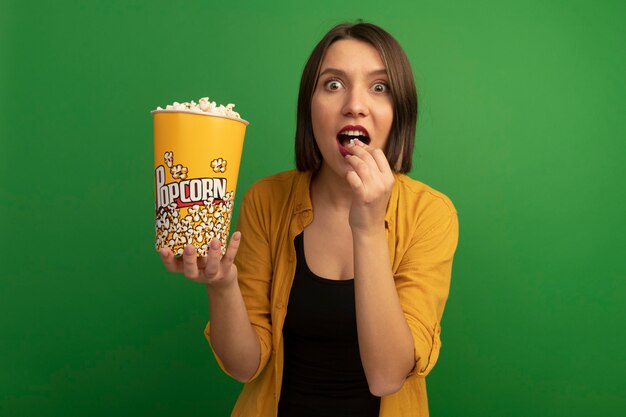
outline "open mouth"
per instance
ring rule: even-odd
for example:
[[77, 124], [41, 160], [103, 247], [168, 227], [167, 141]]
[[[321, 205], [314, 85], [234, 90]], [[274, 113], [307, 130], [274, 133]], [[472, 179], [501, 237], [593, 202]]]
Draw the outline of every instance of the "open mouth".
[[352, 140], [357, 139], [365, 144], [369, 144], [371, 140], [370, 139], [368, 131], [364, 127], [360, 126], [347, 125], [340, 130], [337, 135], [337, 140], [339, 144], [339, 149], [343, 156], [349, 153], [347, 151], [345, 148], [348, 143]]

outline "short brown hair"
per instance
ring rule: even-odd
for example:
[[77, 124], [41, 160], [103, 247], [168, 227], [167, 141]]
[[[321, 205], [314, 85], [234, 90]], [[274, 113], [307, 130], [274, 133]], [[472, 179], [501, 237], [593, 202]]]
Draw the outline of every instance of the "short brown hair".
[[316, 171], [321, 167], [322, 156], [314, 138], [311, 115], [311, 102], [316, 86], [322, 61], [330, 45], [339, 40], [346, 39], [354, 39], [366, 42], [377, 49], [385, 66], [389, 80], [393, 106], [393, 121], [387, 142], [383, 150], [393, 171], [405, 174], [411, 170], [417, 118], [417, 95], [412, 71], [407, 57], [400, 45], [391, 35], [377, 25], [360, 22], [355, 24], [344, 23], [333, 27], [314, 48], [303, 70], [299, 91], [295, 147], [296, 166], [299, 171]]

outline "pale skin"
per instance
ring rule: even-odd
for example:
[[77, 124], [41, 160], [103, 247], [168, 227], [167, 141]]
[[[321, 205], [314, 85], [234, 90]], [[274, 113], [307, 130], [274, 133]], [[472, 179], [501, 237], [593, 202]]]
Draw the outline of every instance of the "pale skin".
[[[384, 219], [394, 180], [393, 173], [381, 149], [386, 143], [393, 118], [393, 108], [384, 64], [375, 48], [365, 42], [349, 39], [335, 42], [329, 48], [322, 62], [319, 79], [312, 98], [311, 110], [314, 134], [323, 158], [322, 166], [312, 180], [311, 191], [314, 219], [304, 232], [304, 244], [307, 263], [314, 274], [333, 279], [346, 279], [354, 277], [357, 330], [361, 358], [370, 390], [376, 396], [386, 396], [398, 391], [415, 364], [413, 340], [396, 292], [388, 251]], [[248, 318], [242, 296], [237, 283], [237, 270], [233, 263], [242, 235], [235, 232], [223, 258], [219, 255], [220, 242], [212, 241], [208, 257], [196, 258], [195, 247], [186, 246], [182, 259], [176, 259], [169, 249], [161, 249], [161, 258], [168, 271], [184, 273], [187, 278], [206, 285], [211, 315], [211, 344], [232, 376], [245, 383], [257, 370], [260, 358], [260, 342]], [[337, 133], [346, 125], [358, 125], [367, 130], [369, 145], [357, 140], [344, 147], [345, 157], [338, 150]], [[333, 239], [328, 239], [328, 230], [333, 230]]]

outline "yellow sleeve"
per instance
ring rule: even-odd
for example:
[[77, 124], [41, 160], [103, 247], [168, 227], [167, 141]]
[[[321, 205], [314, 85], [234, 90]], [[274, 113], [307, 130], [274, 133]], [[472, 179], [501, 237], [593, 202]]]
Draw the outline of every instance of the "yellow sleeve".
[[458, 241], [458, 216], [450, 200], [445, 200], [423, 211], [423, 216], [428, 216], [427, 227], [420, 227], [411, 239], [394, 275], [400, 302], [414, 340], [415, 367], [409, 375], [426, 376], [436, 363], [440, 348], [440, 323], [449, 291], [453, 257]]
[[[241, 232], [241, 243], [235, 261], [238, 272], [238, 282], [247, 310], [250, 321], [260, 340], [261, 354], [259, 366], [251, 380], [256, 378], [266, 366], [272, 351], [271, 308], [270, 301], [272, 268], [267, 230], [269, 226], [267, 222], [268, 210], [262, 206], [262, 201], [254, 195], [253, 188], [244, 195], [236, 228]], [[205, 328], [205, 335], [210, 345], [210, 321]], [[222, 370], [228, 374], [223, 364], [213, 350], [215, 357]]]

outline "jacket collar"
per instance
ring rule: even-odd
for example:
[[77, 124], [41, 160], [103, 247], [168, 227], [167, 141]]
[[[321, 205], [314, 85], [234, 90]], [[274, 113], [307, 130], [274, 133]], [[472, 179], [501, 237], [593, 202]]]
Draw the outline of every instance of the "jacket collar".
[[294, 199], [293, 214], [296, 214], [308, 211], [312, 211], [312, 205], [310, 195], [310, 185], [312, 177], [312, 172], [310, 171], [300, 172], [302, 171], [296, 171], [296, 177], [294, 189], [295, 194]]

